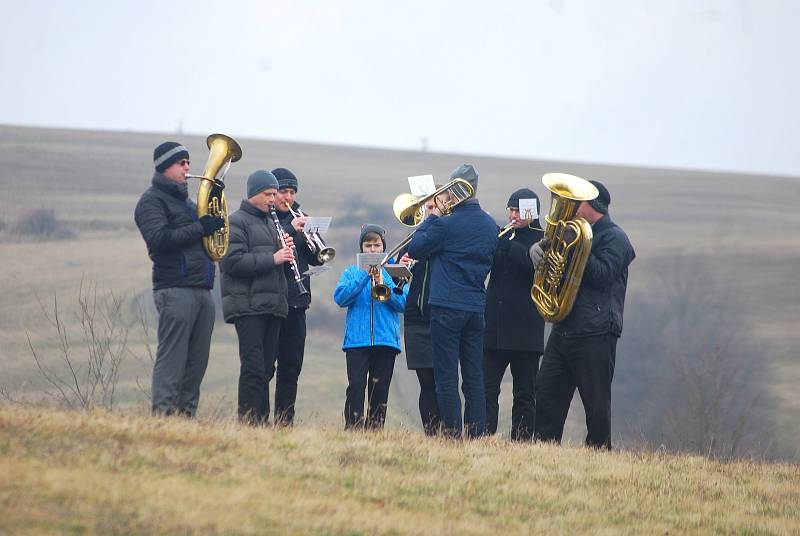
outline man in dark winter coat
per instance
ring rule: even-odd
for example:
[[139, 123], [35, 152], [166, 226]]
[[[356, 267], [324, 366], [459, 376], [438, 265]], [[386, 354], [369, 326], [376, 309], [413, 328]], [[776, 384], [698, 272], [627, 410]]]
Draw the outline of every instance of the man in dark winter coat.
[[[485, 291], [484, 282], [491, 267], [497, 243], [497, 227], [492, 217], [481, 208], [477, 199], [473, 197], [455, 207], [449, 216], [430, 214], [417, 230], [408, 247], [408, 255], [414, 259], [428, 259], [431, 265], [430, 303], [431, 335], [433, 344], [436, 391], [443, 432], [450, 437], [461, 437], [464, 427], [469, 438], [486, 434], [486, 404], [482, 362], [484, 329]], [[477, 189], [478, 175], [471, 164], [463, 164], [451, 174], [451, 179], [462, 177]], [[458, 392], [459, 363], [463, 382], [462, 388], [465, 400], [463, 429], [461, 416], [461, 403]]]
[[499, 239], [487, 290], [486, 307], [486, 329], [484, 337], [484, 372], [487, 413], [487, 432], [493, 434], [497, 431], [500, 387], [506, 368], [510, 366], [513, 382], [513, 394], [511, 440], [529, 440], [533, 437], [535, 412], [534, 385], [539, 359], [543, 351], [544, 322], [530, 296], [534, 273], [534, 266], [528, 254], [529, 248], [543, 236], [538, 218], [526, 219], [519, 214], [520, 199], [535, 199], [537, 209], [540, 201], [532, 190], [525, 188], [513, 192], [507, 203], [509, 221], [514, 226]]
[[147, 246], [149, 256], [153, 263], [152, 276], [155, 306], [158, 312], [158, 345], [152, 380], [152, 413], [158, 415], [180, 414], [194, 417], [198, 405], [200, 388], [208, 363], [211, 336], [214, 324], [215, 308], [209, 291], [213, 286], [215, 269], [203, 246], [202, 237], [210, 235], [225, 225], [222, 218], [206, 215], [198, 219], [195, 204], [188, 198], [187, 175], [190, 169], [189, 154], [185, 147], [175, 142], [164, 142], [154, 149], [154, 173], [151, 187], [143, 193], [135, 209], [135, 221]]
[[[311, 283], [309, 275], [301, 279], [308, 293], [300, 295], [294, 280], [294, 274], [290, 263], [284, 263], [284, 270], [288, 285], [288, 313], [281, 326], [278, 345], [277, 356], [274, 417], [276, 424], [292, 425], [294, 419], [298, 380], [302, 368], [306, 335], [306, 313], [311, 301]], [[305, 217], [294, 218], [292, 210], [298, 213], [300, 206], [294, 199], [299, 187], [297, 177], [286, 168], [276, 168], [271, 171], [278, 181], [278, 190], [275, 207], [278, 218], [285, 232], [293, 238], [298, 269], [301, 274], [305, 273], [310, 265], [318, 266], [322, 264], [311, 251], [303, 230], [306, 221]]]
[[269, 417], [269, 382], [273, 376], [281, 324], [288, 312], [286, 279], [282, 265], [293, 260], [292, 239], [288, 236], [286, 246], [282, 245], [269, 209], [274, 205], [278, 186], [277, 180], [271, 172], [258, 169], [247, 178], [247, 199], [243, 200], [239, 210], [230, 216], [230, 243], [227, 256], [220, 262], [223, 315], [227, 323], [234, 323], [239, 341], [240, 369], [238, 393], [238, 415], [242, 422], [255, 425], [266, 424]]
[[[607, 211], [611, 201], [609, 191], [599, 181], [589, 181], [597, 187], [599, 195], [595, 200], [581, 202], [576, 215], [585, 219], [591, 224], [593, 236], [591, 251], [572, 310], [566, 318], [552, 327], [537, 378], [535, 436], [538, 440], [560, 442], [570, 403], [577, 386], [585, 409], [587, 430], [586, 445], [597, 448], [611, 449], [611, 387], [615, 366], [616, 344], [622, 332], [624, 303], [628, 276], [628, 267], [635, 257], [635, 252], [625, 232], [613, 222]], [[543, 255], [542, 243], [536, 243], [530, 249], [531, 259], [537, 266]]]

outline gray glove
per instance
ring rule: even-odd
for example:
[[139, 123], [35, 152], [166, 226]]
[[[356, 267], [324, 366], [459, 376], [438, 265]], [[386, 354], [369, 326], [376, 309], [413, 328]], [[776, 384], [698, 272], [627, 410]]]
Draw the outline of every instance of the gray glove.
[[529, 255], [532, 261], [535, 268], [539, 265], [544, 257], [544, 248], [546, 248], [548, 244], [545, 238], [532, 245], [529, 249]]

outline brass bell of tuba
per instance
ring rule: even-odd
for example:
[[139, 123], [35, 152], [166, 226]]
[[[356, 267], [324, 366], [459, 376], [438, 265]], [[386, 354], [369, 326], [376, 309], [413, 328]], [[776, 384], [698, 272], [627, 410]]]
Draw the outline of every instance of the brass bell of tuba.
[[549, 213], [545, 218], [547, 225], [544, 237], [548, 242], [544, 250], [544, 257], [535, 272], [531, 293], [531, 297], [543, 319], [548, 322], [556, 323], [566, 318], [573, 306], [591, 249], [592, 231], [590, 224], [583, 218], [575, 216], [580, 203], [596, 198], [599, 194], [597, 188], [585, 179], [564, 173], [546, 173], [541, 180], [551, 192], [551, 205]]
[[238, 143], [231, 137], [219, 133], [208, 136], [207, 143], [210, 152], [202, 175], [187, 175], [187, 177], [201, 179], [197, 201], [197, 214], [199, 218], [208, 215], [216, 216], [224, 219], [224, 226], [212, 235], [203, 237], [204, 246], [210, 258], [214, 261], [220, 261], [227, 254], [230, 234], [227, 205], [223, 189], [225, 185], [223, 180], [231, 163], [240, 160], [242, 151]]

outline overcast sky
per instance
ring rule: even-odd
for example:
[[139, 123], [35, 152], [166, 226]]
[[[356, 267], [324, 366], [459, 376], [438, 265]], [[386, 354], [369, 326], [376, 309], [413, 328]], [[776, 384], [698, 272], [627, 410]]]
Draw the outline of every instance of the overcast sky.
[[0, 0], [3, 15], [0, 36], [0, 123], [102, 129], [196, 133], [224, 132], [234, 136], [411, 149], [427, 146], [432, 151], [800, 175], [800, 110], [796, 102], [800, 77], [800, 2], [789, 0], [636, 0], [408, 1], [355, 0], [317, 1], [26, 1]]

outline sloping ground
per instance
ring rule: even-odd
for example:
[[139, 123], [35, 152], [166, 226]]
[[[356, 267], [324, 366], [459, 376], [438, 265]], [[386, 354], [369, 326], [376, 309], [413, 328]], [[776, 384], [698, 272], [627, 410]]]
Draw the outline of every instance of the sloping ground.
[[605, 453], [576, 448], [513, 444], [495, 439], [462, 443], [427, 439], [400, 429], [381, 433], [346, 433], [331, 429], [306, 427], [286, 430], [242, 428], [230, 422], [193, 422], [91, 413], [0, 407], [0, 534], [187, 534], [379, 534], [681, 533], [787, 534], [800, 532], [800, 467], [796, 465], [739, 462], [721, 463], [699, 457], [621, 452]]

